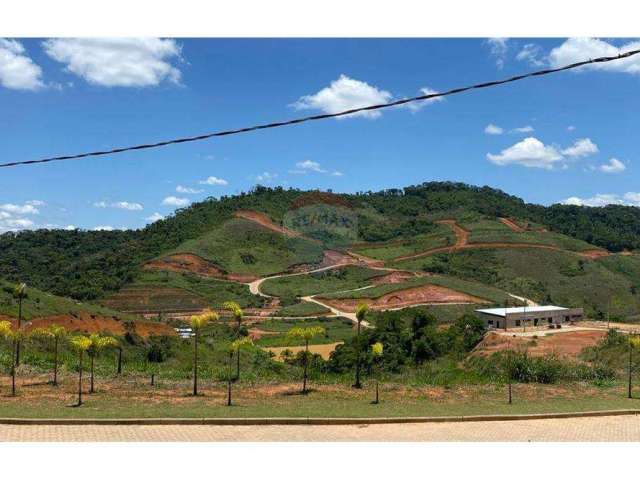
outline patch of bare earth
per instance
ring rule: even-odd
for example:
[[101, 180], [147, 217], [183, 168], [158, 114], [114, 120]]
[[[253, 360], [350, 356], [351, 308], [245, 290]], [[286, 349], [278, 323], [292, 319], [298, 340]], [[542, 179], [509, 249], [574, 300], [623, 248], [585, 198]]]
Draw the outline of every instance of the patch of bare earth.
[[533, 356], [542, 356], [552, 354], [575, 359], [584, 348], [596, 345], [607, 333], [603, 331], [581, 330], [576, 331], [541, 334], [537, 338], [532, 336], [511, 336], [494, 332], [489, 332], [473, 351], [471, 355], [489, 355], [496, 352], [508, 350], [526, 351]]
[[264, 213], [246, 210], [238, 210], [233, 213], [235, 217], [251, 221], [260, 225], [269, 230], [292, 237], [299, 237], [303, 235], [299, 232], [295, 231], [279, 225], [274, 222]]
[[217, 265], [197, 255], [189, 253], [180, 253], [167, 256], [157, 260], [153, 260], [143, 265], [143, 270], [151, 270], [170, 271], [180, 273], [188, 273], [207, 278], [223, 279], [246, 283], [250, 282], [258, 278], [254, 275], [237, 273], [227, 273]]
[[429, 304], [449, 304], [488, 303], [483, 298], [476, 297], [444, 287], [433, 285], [423, 285], [389, 293], [373, 299], [369, 298], [337, 299], [317, 297], [319, 300], [337, 309], [351, 313], [355, 312], [357, 305], [361, 303], [366, 303], [371, 309], [378, 310], [383, 310], [407, 307], [414, 305]]
[[421, 275], [417, 273], [404, 271], [394, 271], [390, 273], [379, 277], [372, 278], [372, 284], [376, 285], [389, 284], [395, 284], [404, 282], [410, 279]]
[[[337, 346], [344, 342], [339, 342], [335, 343], [316, 345], [309, 345], [309, 351], [313, 354], [319, 354], [323, 359], [328, 360], [331, 353], [335, 350]], [[275, 355], [274, 359], [277, 361], [282, 361], [281, 353], [287, 350], [291, 351], [294, 355], [301, 351], [304, 351], [305, 347], [303, 346], [291, 346], [287, 347], [264, 347], [263, 349], [271, 352]]]
[[[118, 317], [95, 315], [83, 312], [77, 315], [69, 314], [54, 315], [36, 318], [24, 323], [27, 332], [37, 328], [46, 328], [55, 324], [63, 327], [70, 332], [76, 332], [88, 334], [105, 332], [115, 335], [123, 335], [126, 333], [125, 322]], [[154, 335], [176, 335], [175, 330], [169, 326], [162, 323], [143, 320], [137, 320], [133, 322], [136, 334], [147, 337]], [[17, 325], [17, 320], [9, 317], [5, 317], [15, 325]]]

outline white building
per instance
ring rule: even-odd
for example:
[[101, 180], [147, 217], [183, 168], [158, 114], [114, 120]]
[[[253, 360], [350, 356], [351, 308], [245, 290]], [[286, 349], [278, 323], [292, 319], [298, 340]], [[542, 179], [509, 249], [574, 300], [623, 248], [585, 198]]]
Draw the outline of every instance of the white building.
[[528, 326], [551, 326], [560, 325], [567, 322], [577, 321], [583, 318], [583, 308], [567, 308], [558, 306], [548, 305], [546, 306], [527, 306], [500, 308], [477, 309], [476, 312], [480, 318], [484, 320], [487, 328], [501, 328], [505, 329], [523, 326], [523, 322]]

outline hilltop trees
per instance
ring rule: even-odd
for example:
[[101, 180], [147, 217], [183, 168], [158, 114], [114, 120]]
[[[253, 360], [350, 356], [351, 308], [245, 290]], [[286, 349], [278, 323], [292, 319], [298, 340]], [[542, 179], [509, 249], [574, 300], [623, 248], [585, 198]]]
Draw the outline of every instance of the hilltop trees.
[[303, 352], [303, 380], [302, 393], [305, 394], [308, 392], [307, 387], [309, 356], [309, 343], [315, 336], [324, 334], [325, 329], [321, 327], [307, 327], [303, 328], [299, 327], [295, 327], [290, 329], [287, 335], [288, 338], [303, 340], [305, 348]]

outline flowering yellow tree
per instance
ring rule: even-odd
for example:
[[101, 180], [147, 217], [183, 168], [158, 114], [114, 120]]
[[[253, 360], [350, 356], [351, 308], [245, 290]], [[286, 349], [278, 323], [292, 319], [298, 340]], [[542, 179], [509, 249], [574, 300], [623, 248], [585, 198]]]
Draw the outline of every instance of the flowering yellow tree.
[[227, 380], [228, 389], [227, 402], [227, 406], [232, 406], [232, 395], [231, 397], [233, 379], [231, 371], [232, 367], [233, 355], [239, 355], [241, 349], [247, 349], [253, 347], [253, 340], [249, 337], [242, 337], [236, 339], [228, 345], [228, 351], [229, 359], [228, 363]]
[[81, 406], [83, 402], [82, 401], [82, 386], [83, 364], [83, 357], [85, 352], [89, 349], [91, 345], [91, 341], [88, 337], [81, 335], [77, 335], [70, 338], [70, 344], [73, 348], [78, 354], [79, 363], [78, 370], [78, 401], [77, 406]]
[[19, 342], [24, 336], [22, 329], [13, 328], [12, 324], [8, 321], [0, 321], [0, 337], [11, 343], [11, 365], [12, 387], [12, 396], [16, 396], [16, 376], [17, 346]]
[[[243, 312], [241, 308], [237, 302], [231, 301], [227, 301], [223, 303], [223, 308], [230, 311], [233, 317], [236, 322], [236, 338], [240, 338], [240, 332], [242, 324]], [[236, 375], [235, 377], [237, 381], [240, 376], [240, 353], [238, 350], [236, 357]]]
[[195, 315], [190, 318], [190, 325], [194, 334], [194, 350], [193, 373], [193, 395], [198, 396], [198, 351], [199, 337], [202, 329], [210, 322], [217, 321], [219, 316], [214, 312], [210, 310], [208, 310], [199, 315]]
[[94, 333], [89, 336], [90, 345], [87, 351], [90, 358], [90, 388], [89, 393], [94, 393], [94, 370], [95, 360], [101, 351], [108, 347], [115, 347], [119, 344], [115, 338]]
[[361, 324], [368, 312], [368, 305], [364, 303], [360, 303], [356, 308], [357, 329], [356, 340], [356, 371], [355, 382], [353, 386], [355, 388], [361, 388], [361, 352], [360, 338]]
[[[371, 351], [375, 369], [375, 364], [379, 362], [383, 355], [384, 349], [384, 345], [380, 342], [375, 342], [371, 347]], [[375, 383], [375, 397], [374, 404], [379, 404], [379, 381], [376, 376]]]
[[46, 328], [40, 328], [32, 330], [32, 335], [49, 339], [53, 341], [54, 359], [54, 364], [52, 386], [58, 386], [58, 356], [60, 343], [63, 342], [67, 335], [67, 330], [62, 326], [55, 324], [53, 324]]
[[299, 327], [295, 327], [289, 330], [286, 338], [303, 340], [305, 349], [303, 359], [303, 382], [302, 393], [307, 394], [308, 365], [309, 361], [309, 343], [315, 336], [324, 334], [325, 330], [324, 328], [317, 326], [315, 327], [309, 327], [303, 328]]

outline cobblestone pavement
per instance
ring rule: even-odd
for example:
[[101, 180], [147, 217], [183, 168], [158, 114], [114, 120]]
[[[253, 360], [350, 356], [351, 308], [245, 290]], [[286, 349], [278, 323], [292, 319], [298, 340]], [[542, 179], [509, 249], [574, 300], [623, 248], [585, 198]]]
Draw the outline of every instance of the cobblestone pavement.
[[25, 441], [78, 441], [82, 442], [101, 441], [152, 442], [173, 441], [218, 441], [231, 442], [256, 441], [475, 441], [640, 441], [640, 415], [584, 418], [450, 423], [396, 424], [340, 426], [158, 426], [30, 426], [0, 425], [0, 441], [20, 442]]

